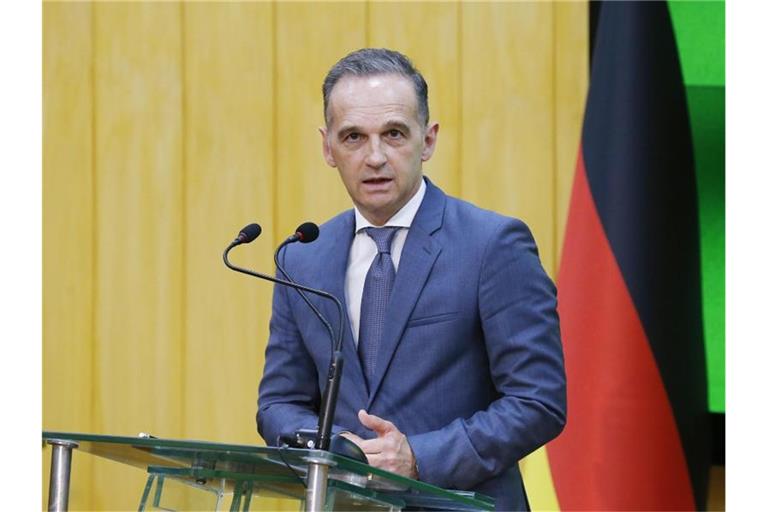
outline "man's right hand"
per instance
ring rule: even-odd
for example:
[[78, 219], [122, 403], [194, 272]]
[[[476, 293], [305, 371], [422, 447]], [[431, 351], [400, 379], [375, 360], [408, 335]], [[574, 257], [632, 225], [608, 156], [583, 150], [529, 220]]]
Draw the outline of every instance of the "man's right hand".
[[419, 478], [414, 457], [406, 436], [400, 432], [393, 423], [361, 410], [358, 414], [358, 418], [365, 427], [375, 432], [377, 437], [366, 441], [352, 432], [344, 432], [340, 434], [355, 443], [362, 449], [372, 466], [414, 479]]

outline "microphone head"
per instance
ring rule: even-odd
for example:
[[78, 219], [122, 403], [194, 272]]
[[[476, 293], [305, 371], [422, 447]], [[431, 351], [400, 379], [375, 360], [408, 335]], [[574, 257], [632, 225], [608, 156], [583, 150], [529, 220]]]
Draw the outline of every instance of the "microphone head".
[[262, 230], [260, 226], [256, 223], [252, 223], [243, 228], [240, 232], [237, 238], [241, 243], [249, 243], [256, 239], [260, 235]]
[[308, 243], [312, 242], [318, 238], [319, 234], [319, 227], [314, 223], [310, 222], [306, 222], [301, 225], [296, 229], [296, 233], [298, 240], [302, 243]]

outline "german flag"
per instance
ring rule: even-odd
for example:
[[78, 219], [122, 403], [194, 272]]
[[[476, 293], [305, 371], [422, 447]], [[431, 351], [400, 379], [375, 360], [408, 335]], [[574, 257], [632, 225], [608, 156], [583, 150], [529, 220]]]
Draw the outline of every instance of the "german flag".
[[678, 53], [666, 2], [607, 2], [602, 5], [592, 63], [591, 80], [558, 280], [562, 334], [568, 383], [568, 423], [562, 435], [547, 446], [553, 479], [561, 510], [704, 510], [710, 457], [709, 424], [701, 306], [699, 243], [695, 174], [690, 128]]

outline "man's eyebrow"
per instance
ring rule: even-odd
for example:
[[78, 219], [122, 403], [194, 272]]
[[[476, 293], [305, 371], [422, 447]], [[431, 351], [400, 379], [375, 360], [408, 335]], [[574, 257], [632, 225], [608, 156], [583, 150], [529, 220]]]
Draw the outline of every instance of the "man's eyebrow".
[[347, 135], [350, 133], [357, 132], [361, 131], [359, 127], [355, 125], [349, 125], [341, 128], [337, 133], [337, 138], [342, 139]]
[[392, 129], [396, 129], [402, 132], [407, 135], [411, 131], [409, 126], [405, 122], [397, 120], [390, 120], [385, 123], [384, 128], [384, 132]]
[[[406, 135], [410, 134], [411, 130], [407, 123], [403, 121], [395, 119], [391, 119], [386, 121], [382, 126], [381, 131], [385, 132], [394, 129], [396, 129], [402, 132]], [[343, 139], [351, 133], [360, 132], [362, 133], [362, 128], [356, 125], [349, 125], [345, 126], [342, 126], [337, 133], [336, 138]]]

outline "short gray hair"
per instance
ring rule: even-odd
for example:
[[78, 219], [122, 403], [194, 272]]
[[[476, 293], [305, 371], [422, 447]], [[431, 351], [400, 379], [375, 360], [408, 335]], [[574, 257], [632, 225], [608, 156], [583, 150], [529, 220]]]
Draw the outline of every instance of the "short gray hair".
[[408, 78], [414, 87], [418, 103], [418, 114], [426, 126], [429, 120], [428, 93], [428, 86], [422, 75], [413, 65], [408, 57], [396, 51], [383, 48], [363, 48], [349, 54], [337, 62], [330, 70], [324, 79], [323, 86], [324, 117], [327, 125], [329, 121], [328, 107], [330, 94], [337, 82], [345, 76], [350, 75], [360, 77], [388, 74], [396, 74]]

